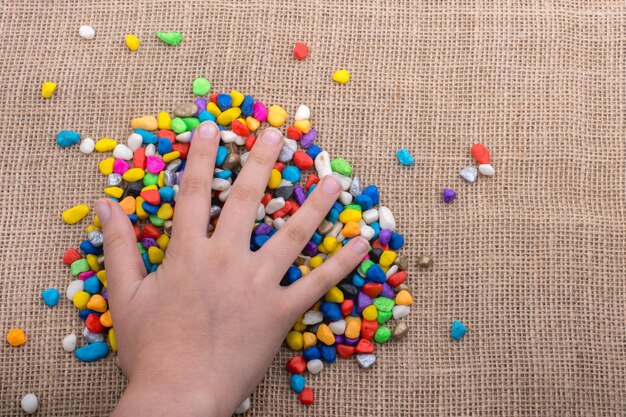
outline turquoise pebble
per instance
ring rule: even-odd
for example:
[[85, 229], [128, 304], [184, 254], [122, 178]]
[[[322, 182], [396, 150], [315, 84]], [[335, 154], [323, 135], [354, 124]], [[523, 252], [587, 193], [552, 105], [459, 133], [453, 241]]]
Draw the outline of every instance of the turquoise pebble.
[[228, 150], [223, 146], [219, 146], [217, 151], [216, 160], [216, 166], [221, 166], [224, 162], [225, 160], [228, 155]]
[[56, 137], [57, 144], [61, 147], [64, 148], [80, 142], [80, 136], [76, 131], [65, 130], [58, 133]]
[[84, 281], [84, 291], [92, 295], [96, 294], [100, 292], [100, 282], [97, 276], [92, 276]]
[[305, 387], [306, 381], [304, 377], [298, 374], [292, 374], [290, 378], [290, 384], [292, 389], [297, 393], [299, 393], [303, 391]]
[[396, 155], [398, 160], [401, 164], [406, 166], [410, 166], [414, 165], [414, 160], [407, 148], [402, 148], [397, 151]]
[[282, 178], [287, 181], [291, 182], [293, 184], [297, 183], [301, 178], [301, 172], [299, 168], [295, 166], [286, 166], [283, 171], [282, 174]]
[[60, 294], [58, 290], [55, 288], [49, 288], [42, 291], [41, 296], [43, 300], [46, 305], [52, 307], [57, 305], [60, 298]]
[[92, 362], [103, 358], [107, 356], [109, 349], [107, 343], [103, 342], [95, 342], [75, 350], [75, 354], [76, 358], [82, 361], [87, 362]]
[[466, 326], [464, 325], [460, 322], [456, 320], [452, 322], [451, 335], [451, 336], [453, 340], [459, 340], [466, 334], [467, 330]]

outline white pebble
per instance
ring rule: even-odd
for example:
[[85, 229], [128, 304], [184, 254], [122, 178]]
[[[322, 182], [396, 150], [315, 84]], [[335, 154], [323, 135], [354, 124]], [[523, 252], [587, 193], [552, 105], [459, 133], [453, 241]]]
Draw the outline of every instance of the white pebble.
[[338, 335], [342, 335], [345, 333], [346, 325], [346, 321], [342, 319], [341, 320], [335, 321], [328, 324], [329, 329], [331, 330], [333, 334]]
[[361, 226], [360, 230], [360, 234], [361, 236], [369, 241], [373, 238], [376, 232], [375, 231], [372, 227], [365, 225], [366, 226]]
[[176, 141], [183, 143], [187, 143], [190, 141], [192, 134], [192, 132], [190, 131], [186, 131], [176, 136]]
[[240, 136], [238, 135], [235, 139], [235, 144], [240, 145], [238, 146], [243, 146], [245, 143], [246, 137]]
[[271, 199], [266, 205], [265, 209], [266, 213], [267, 214], [271, 215], [272, 214], [278, 210], [282, 209], [285, 205], [285, 201], [283, 197], [279, 197], [277, 198]]
[[492, 165], [488, 164], [481, 164], [478, 169], [481, 174], [487, 176], [492, 176], [495, 174], [495, 170]]
[[21, 406], [23, 410], [26, 414], [32, 414], [36, 412], [38, 408], [38, 399], [36, 395], [32, 393], [29, 393], [24, 396], [21, 401]]
[[395, 230], [396, 226], [395, 218], [389, 208], [384, 206], [380, 206], [378, 210], [379, 222], [381, 229], [387, 229], [391, 231]]
[[373, 354], [359, 354], [355, 356], [355, 357], [358, 363], [361, 368], [366, 369], [371, 368], [369, 367], [373, 366], [376, 361], [376, 356]]
[[392, 310], [393, 318], [397, 320], [407, 316], [410, 314], [410, 307], [405, 305], [395, 305]]
[[333, 226], [333, 227], [330, 232], [325, 235], [325, 237], [332, 237], [337, 238], [337, 237], [343, 228], [344, 226], [344, 224], [338, 221]]
[[341, 243], [347, 238], [340, 232], [336, 237], [338, 243]]
[[273, 227], [278, 230], [279, 229], [285, 225], [286, 221], [284, 218], [278, 218], [273, 220]]
[[178, 196], [179, 188], [180, 188], [178, 184], [176, 184], [172, 187], [174, 190], [174, 195], [173, 200], [176, 201]]
[[364, 221], [368, 224], [370, 224], [377, 221], [379, 217], [379, 214], [377, 209], [370, 209], [363, 212], [362, 217]]
[[294, 185], [291, 182], [284, 179], [281, 179], [281, 180], [278, 187], [277, 188], [283, 187], [285, 186], [289, 186]]
[[76, 293], [84, 290], [84, 283], [82, 280], [78, 279], [71, 282], [68, 286], [66, 292], [66, 296], [68, 300], [73, 301], [73, 298]]
[[387, 270], [386, 275], [387, 279], [388, 278], [395, 274], [398, 270], [399, 269], [397, 265], [393, 265]]
[[265, 206], [261, 203], [260, 202], [255, 219], [257, 221], [262, 221], [265, 216]]
[[321, 151], [316, 157], [314, 162], [318, 177], [322, 178], [333, 173], [332, 172], [329, 153], [325, 151]]
[[77, 337], [75, 333], [72, 333], [68, 335], [63, 339], [62, 344], [63, 349], [67, 352], [72, 352], [75, 350], [77, 342]]
[[333, 176], [338, 179], [342, 187], [342, 190], [345, 191], [349, 190], [352, 182], [352, 179], [349, 177], [335, 172], [334, 171]]
[[97, 342], [101, 342], [105, 339], [102, 333], [96, 333], [92, 332], [86, 327], [82, 330], [82, 334], [84, 338], [89, 344]]
[[341, 191], [343, 192], [341, 193], [338, 200], [345, 206], [346, 205], [350, 205], [352, 202], [353, 196], [349, 193], [345, 191]]
[[94, 151], [95, 147], [95, 143], [93, 139], [91, 138], [84, 138], [81, 142], [79, 148], [80, 152], [84, 153], [85, 154], [90, 154]]
[[79, 29], [79, 34], [82, 38], [90, 40], [94, 38], [95, 36], [95, 31], [92, 26], [86, 25], [81, 25]]
[[232, 187], [230, 187], [225, 190], [221, 191], [218, 196], [218, 198], [221, 202], [225, 202], [227, 199], [232, 189]]
[[224, 143], [230, 143], [235, 142], [236, 139], [238, 135], [232, 131], [228, 130], [222, 130], [220, 133], [221, 138]]
[[117, 144], [113, 151], [113, 157], [125, 160], [129, 160], [133, 159], [133, 150], [131, 150], [128, 146], [121, 144]]
[[250, 397], [248, 397], [238, 406], [234, 413], [237, 414], [242, 414], [246, 412], [251, 406], [251, 402]]
[[307, 325], [313, 325], [319, 323], [324, 320], [323, 319], [323, 313], [319, 311], [310, 310], [305, 313], [302, 322], [302, 324]]
[[323, 370], [324, 366], [323, 362], [319, 359], [314, 359], [307, 362], [307, 368], [310, 373], [314, 375], [319, 373]]
[[245, 164], [250, 154], [250, 152], [244, 152], [244, 153], [240, 155], [240, 165], [243, 167]]
[[212, 190], [223, 191], [229, 188], [230, 188], [231, 184], [228, 180], [221, 178], [213, 178], [212, 182], [211, 187]]
[[298, 108], [295, 114], [294, 119], [297, 121], [302, 120], [306, 120], [310, 119], [310, 108], [303, 104], [298, 107]]
[[145, 156], [155, 156], [156, 154], [156, 146], [153, 144], [148, 144], [145, 149]]
[[287, 138], [284, 138], [283, 141], [283, 146], [287, 147], [289, 149], [294, 152], [297, 150], [298, 146], [297, 142], [295, 140]]
[[132, 133], [129, 137], [127, 141], [129, 149], [130, 149], [134, 152], [135, 151], [142, 146], [143, 142], [143, 140], [142, 136], [137, 133]]

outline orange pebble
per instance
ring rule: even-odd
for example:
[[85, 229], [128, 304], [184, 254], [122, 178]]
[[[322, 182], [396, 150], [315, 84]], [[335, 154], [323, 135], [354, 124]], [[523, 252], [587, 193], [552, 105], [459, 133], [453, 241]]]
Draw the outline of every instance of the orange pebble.
[[100, 294], [96, 294], [92, 296], [87, 304], [87, 308], [94, 311], [98, 312], [103, 313], [107, 311], [107, 301]]
[[345, 225], [341, 232], [344, 237], [351, 238], [360, 235], [360, 227], [357, 222], [350, 221], [345, 224]]
[[329, 346], [334, 344], [335, 340], [334, 335], [330, 329], [326, 324], [321, 324], [318, 328], [316, 335], [318, 339], [319, 340], [323, 343]]
[[397, 305], [406, 305], [408, 306], [412, 304], [413, 300], [411, 294], [406, 290], [401, 290], [396, 296], [395, 301]]
[[110, 310], [108, 310], [100, 316], [100, 323], [105, 327], [112, 327], [113, 323], [112, 322], [111, 313], [110, 315]]
[[13, 328], [8, 331], [6, 337], [7, 342], [11, 345], [11, 346], [16, 347], [23, 345], [26, 341], [26, 337], [25, 332], [21, 329], [17, 328]]
[[345, 318], [346, 324], [345, 336], [349, 338], [353, 338], [354, 339], [359, 337], [361, 328], [361, 318], [353, 316], [349, 316]]
[[134, 214], [135, 212], [136, 206], [136, 202], [134, 197], [132, 196], [128, 196], [123, 199], [123, 200], [119, 202], [120, 207], [128, 214]]

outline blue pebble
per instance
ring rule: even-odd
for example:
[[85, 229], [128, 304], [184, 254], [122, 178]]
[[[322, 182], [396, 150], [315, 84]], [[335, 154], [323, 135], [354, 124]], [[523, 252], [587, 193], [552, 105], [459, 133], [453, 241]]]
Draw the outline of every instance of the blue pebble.
[[163, 155], [168, 153], [172, 151], [173, 144], [166, 138], [160, 138], [158, 139], [157, 152], [161, 155]]
[[150, 268], [146, 271], [149, 273], [155, 272], [158, 268], [158, 265], [156, 264], [151, 264]]
[[405, 242], [404, 237], [400, 234], [393, 232], [392, 232], [390, 240], [388, 244], [390, 249], [393, 250], [397, 250], [401, 248], [404, 244]]
[[254, 102], [253, 97], [250, 95], [245, 95], [240, 107], [241, 107], [241, 111], [244, 116], [250, 116], [253, 114], [253, 110]]
[[323, 240], [323, 237], [318, 231], [314, 232], [311, 239], [310, 240], [317, 245], [321, 244]]
[[332, 208], [340, 213], [344, 210], [344, 206], [339, 202], [337, 201], [333, 204]]
[[378, 264], [373, 264], [368, 270], [367, 274], [366, 274], [368, 279], [374, 282], [378, 283], [382, 283], [386, 281], [386, 274]]
[[132, 224], [134, 225], [138, 223], [138, 217], [137, 215], [133, 213], [134, 214], [129, 214], [128, 217]]
[[76, 358], [82, 361], [87, 362], [92, 362], [103, 358], [108, 355], [109, 349], [107, 343], [103, 342], [94, 342], [94, 343], [84, 346], [80, 348], [76, 349], [75, 354]]
[[272, 229], [269, 233], [269, 235], [267, 236], [271, 237], [279, 231], [276, 229]]
[[306, 382], [305, 378], [301, 375], [297, 374], [292, 374], [290, 378], [290, 385], [293, 390], [297, 393], [301, 393], [304, 389], [305, 388]]
[[224, 162], [228, 155], [228, 152], [225, 146], [219, 146], [217, 151], [216, 158], [216, 166], [221, 166]]
[[407, 148], [402, 148], [397, 151], [396, 154], [398, 160], [401, 164], [406, 166], [410, 166], [414, 165], [414, 160]]
[[339, 211], [338, 211], [333, 208], [333, 209], [330, 210], [329, 213], [326, 218], [329, 221], [333, 223], [336, 223], [338, 220], [339, 215]]
[[84, 281], [84, 290], [88, 293], [92, 295], [96, 294], [100, 292], [100, 282], [98, 278], [95, 276], [93, 276]]
[[215, 122], [216, 120], [215, 116], [206, 110], [203, 111], [198, 114], [198, 117], [201, 123], [207, 121], [211, 121]]
[[151, 204], [145, 201], [143, 202], [142, 203], [142, 208], [149, 214], [156, 215], [158, 211], [159, 207], [159, 206]]
[[222, 170], [224, 171], [216, 172], [214, 173], [214, 177], [216, 178], [227, 179], [232, 176], [232, 171], [228, 170]]
[[314, 345], [307, 348], [303, 350], [303, 356], [306, 361], [309, 361], [315, 359], [320, 359], [321, 355], [320, 351], [318, 347]]
[[324, 316], [326, 318], [331, 321], [336, 321], [341, 319], [342, 315], [340, 307], [337, 303], [329, 302], [323, 302], [320, 306], [319, 310]]
[[350, 315], [358, 317], [360, 316], [360, 313], [358, 309], [358, 304], [356, 303], [354, 303], [352, 311], [350, 314]]
[[308, 197], [314, 190], [317, 184], [312, 184], [309, 188], [309, 189], [306, 195]]
[[364, 194], [370, 197], [372, 201], [372, 204], [375, 205], [379, 204], [380, 200], [379, 196], [379, 192], [378, 188], [374, 185], [370, 185], [363, 189], [362, 194]]
[[360, 205], [363, 211], [371, 209], [374, 205], [372, 200], [368, 195], [364, 194], [361, 194], [354, 199], [354, 203]]
[[219, 94], [217, 97], [217, 104], [218, 108], [222, 111], [224, 111], [232, 107], [232, 97], [228, 94]]
[[257, 248], [259, 248], [269, 240], [270, 236], [268, 235], [259, 235], [257, 236], [256, 236], [252, 239], [254, 244]]
[[375, 241], [378, 237], [381, 229], [379, 224], [378, 222], [374, 222], [369, 225], [373, 230], [374, 228], [375, 233], [371, 241]]
[[335, 345], [332, 345], [328, 346], [324, 344], [321, 344], [320, 348], [320, 353], [323, 360], [328, 363], [332, 363], [335, 362], [337, 354], [336, 351]]
[[356, 273], [355, 273], [352, 278], [352, 284], [358, 288], [360, 288], [365, 284], [365, 280], [361, 276]]
[[85, 240], [79, 245], [80, 249], [86, 254], [100, 255], [104, 252], [103, 251], [102, 247], [97, 247], [93, 246], [89, 240]]
[[459, 340], [466, 334], [467, 330], [466, 326], [464, 325], [460, 322], [456, 320], [452, 322], [451, 335], [451, 336], [453, 340]]
[[157, 135], [149, 131], [140, 128], [136, 128], [133, 132], [138, 134], [142, 137], [143, 141], [143, 144], [156, 144], [158, 140], [158, 139]]
[[307, 156], [308, 154], [311, 158], [315, 159], [317, 155], [323, 151], [324, 150], [320, 147], [316, 145], [311, 145], [307, 151]]
[[301, 171], [298, 167], [290, 165], [291, 166], [286, 166], [283, 170], [282, 174], [282, 178], [292, 183], [293, 184], [297, 183], [301, 178]]
[[145, 267], [148, 272], [151, 268], [151, 264], [152, 265], [149, 260], [149, 256], [148, 256], [147, 252], [143, 254], [142, 255], [142, 259]]
[[286, 275], [287, 275], [290, 284], [296, 281], [302, 277], [302, 272], [297, 266], [293, 265], [291, 265], [287, 271]]
[[80, 319], [85, 320], [90, 314], [94, 314], [98, 316], [101, 316], [102, 313], [98, 312], [88, 309], [84, 309], [84, 310], [79, 311], [78, 315]]
[[49, 288], [42, 291], [41, 296], [44, 302], [47, 306], [53, 307], [57, 305], [60, 298], [60, 294], [58, 290], [55, 288]]
[[64, 148], [80, 142], [80, 136], [77, 132], [68, 130], [64, 130], [59, 132], [56, 137], [57, 144], [61, 147]]
[[168, 186], [164, 186], [159, 189], [159, 194], [162, 202], [170, 202], [173, 200], [174, 194], [174, 190], [173, 188]]

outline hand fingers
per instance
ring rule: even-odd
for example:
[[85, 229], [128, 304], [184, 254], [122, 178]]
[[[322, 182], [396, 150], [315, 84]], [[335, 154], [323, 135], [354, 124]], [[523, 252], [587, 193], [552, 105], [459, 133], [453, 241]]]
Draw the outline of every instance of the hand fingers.
[[266, 188], [270, 175], [279, 153], [283, 142], [283, 135], [276, 128], [268, 128], [263, 131], [253, 146], [249, 156], [235, 182], [223, 208], [214, 236], [223, 236], [227, 240], [248, 247], [251, 233], [258, 208]]
[[359, 237], [354, 238], [344, 247], [337, 253], [329, 258], [320, 266], [316, 268], [311, 272], [284, 289], [288, 293], [286, 297], [288, 299], [294, 314], [298, 315], [316, 302], [331, 288], [353, 271], [363, 259], [368, 252], [370, 247], [369, 243], [365, 238]]
[[124, 303], [130, 293], [131, 297], [132, 283], [140, 281], [147, 274], [138, 248], [135, 233], [127, 215], [117, 203], [109, 199], [101, 199], [96, 202], [95, 209], [102, 226], [104, 241], [105, 266], [107, 275], [107, 286], [114, 302], [119, 299], [120, 305]]
[[285, 270], [289, 267], [310, 239], [315, 231], [329, 211], [341, 192], [341, 184], [333, 175], [324, 177], [304, 203], [276, 234], [265, 244], [261, 248], [257, 253], [266, 259], [271, 259], [272, 264]]
[[173, 237], [178, 233], [182, 232], [188, 235], [194, 234], [206, 237], [209, 222], [212, 190], [211, 189], [216, 156], [219, 143], [219, 130], [216, 124], [212, 122], [203, 122], [194, 132], [179, 192], [177, 198], [174, 220]]

